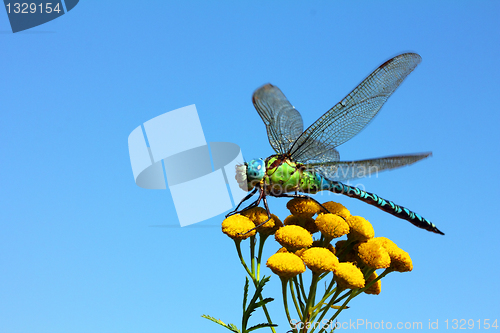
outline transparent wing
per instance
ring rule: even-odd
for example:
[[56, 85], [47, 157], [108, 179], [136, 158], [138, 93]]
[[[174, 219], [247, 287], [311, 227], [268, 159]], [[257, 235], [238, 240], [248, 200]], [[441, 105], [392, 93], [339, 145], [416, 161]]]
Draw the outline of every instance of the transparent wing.
[[[289, 151], [292, 158], [298, 162], [307, 163], [310, 158], [310, 150], [319, 144], [326, 149], [330, 147], [336, 147], [350, 139], [358, 133], [370, 122], [390, 96], [420, 62], [421, 58], [418, 54], [407, 53], [395, 57], [384, 63], [372, 73], [349, 94], [314, 123], [298, 138]], [[320, 153], [317, 147], [314, 154]]]
[[[307, 164], [318, 164], [335, 161], [340, 161], [340, 155], [338, 151], [331, 145], [326, 144], [321, 142], [315, 142], [315, 144], [311, 145], [310, 149], [302, 156], [306, 158]], [[296, 162], [301, 162], [300, 160]]]
[[283, 154], [287, 152], [303, 131], [303, 122], [300, 114], [290, 103], [280, 89], [270, 84], [266, 84], [255, 91], [252, 98], [254, 106], [264, 122], [266, 126], [269, 141], [274, 150], [278, 153]]
[[321, 163], [310, 163], [305, 165], [307, 170], [318, 172], [330, 180], [339, 181], [343, 181], [367, 177], [376, 176], [380, 171], [389, 170], [412, 164], [416, 162], [432, 155], [433, 154], [429, 152], [427, 153], [414, 154], [391, 156], [380, 158], [355, 161], [345, 161]]

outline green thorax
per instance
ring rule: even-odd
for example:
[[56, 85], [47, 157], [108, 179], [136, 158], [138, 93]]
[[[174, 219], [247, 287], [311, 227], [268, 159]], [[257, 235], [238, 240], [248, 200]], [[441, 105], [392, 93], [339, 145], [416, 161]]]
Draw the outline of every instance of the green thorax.
[[321, 182], [321, 177], [314, 172], [306, 171], [304, 165], [292, 161], [285, 156], [281, 155], [273, 155], [266, 159], [265, 163], [266, 171], [262, 182], [265, 192], [270, 193], [274, 195], [278, 195], [282, 193], [297, 192], [315, 193], [319, 190]]

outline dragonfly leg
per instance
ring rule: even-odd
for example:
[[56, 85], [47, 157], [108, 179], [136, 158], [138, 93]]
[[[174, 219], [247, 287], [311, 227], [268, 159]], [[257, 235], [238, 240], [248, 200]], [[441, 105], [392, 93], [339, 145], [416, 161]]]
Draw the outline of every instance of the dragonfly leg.
[[[258, 188], [254, 188], [248, 195], [244, 197], [233, 211], [229, 213], [225, 216], [226, 218], [232, 215], [239, 213], [241, 211], [238, 211], [239, 207], [246, 201], [249, 199], [257, 192]], [[259, 199], [260, 201], [260, 198]]]
[[259, 194], [259, 198], [252, 203], [246, 207], [239, 211], [237, 212], [239, 213], [243, 212], [252, 208], [257, 207], [262, 199], [265, 198], [264, 192], [259, 188], [260, 192]]
[[259, 226], [262, 225], [268, 221], [271, 217], [270, 209], [269, 209], [266, 196], [262, 197], [263, 201], [266, 211], [268, 218], [268, 220], [267, 221], [260, 224]]
[[268, 218], [267, 220], [263, 222], [251, 229], [244, 233], [243, 234], [243, 235], [248, 233], [254, 230], [268, 222], [272, 217], [268, 206], [267, 199], [262, 189], [260, 189], [261, 193], [260, 191], [259, 199], [253, 203], [252, 204], [252, 205], [256, 203], [257, 204], [252, 207], [248, 206], [250, 207], [245, 208], [245, 210], [251, 208], [252, 208], [258, 205], [261, 199], [263, 201]]

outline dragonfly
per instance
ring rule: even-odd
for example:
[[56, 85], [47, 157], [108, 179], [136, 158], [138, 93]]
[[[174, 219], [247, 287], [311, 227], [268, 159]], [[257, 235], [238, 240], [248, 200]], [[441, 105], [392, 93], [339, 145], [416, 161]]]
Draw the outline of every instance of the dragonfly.
[[[408, 221], [417, 227], [439, 234], [445, 235], [435, 225], [420, 215], [402, 206], [356, 187], [343, 183], [350, 180], [368, 176], [378, 172], [409, 165], [428, 157], [431, 153], [408, 154], [353, 161], [341, 161], [337, 147], [355, 136], [371, 121], [392, 94], [421, 61], [421, 57], [415, 53], [404, 53], [385, 62], [374, 71], [351, 92], [304, 131], [303, 121], [300, 113], [292, 105], [279, 88], [271, 84], [266, 84], [255, 91], [252, 98], [253, 104], [265, 124], [270, 144], [276, 153], [264, 159], [255, 159], [236, 166], [236, 179], [240, 187], [249, 193], [227, 217], [259, 205], [262, 200], [270, 220], [271, 217], [266, 196], [312, 198], [302, 193], [314, 194], [320, 191], [330, 191], [363, 201], [397, 217]], [[259, 191], [258, 199], [244, 209], [239, 210], [240, 206]]]

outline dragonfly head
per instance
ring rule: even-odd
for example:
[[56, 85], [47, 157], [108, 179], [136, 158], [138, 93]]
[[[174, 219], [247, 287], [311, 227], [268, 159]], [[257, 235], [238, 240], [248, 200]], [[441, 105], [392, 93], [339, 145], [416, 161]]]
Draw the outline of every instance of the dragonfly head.
[[250, 191], [252, 189], [262, 180], [265, 175], [265, 161], [262, 159], [254, 159], [247, 163], [238, 165], [236, 167], [236, 179], [240, 187], [241, 188], [246, 191]]

